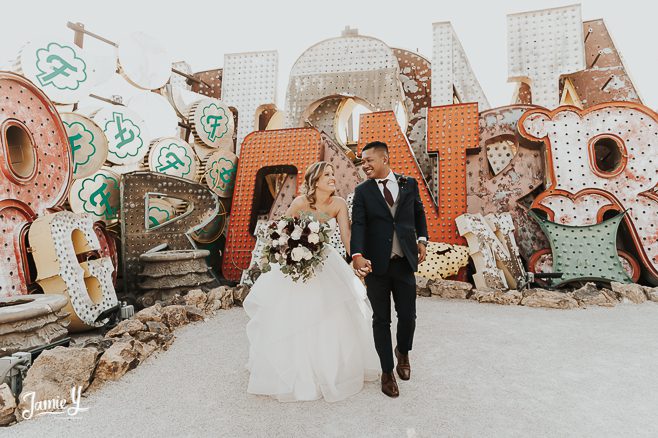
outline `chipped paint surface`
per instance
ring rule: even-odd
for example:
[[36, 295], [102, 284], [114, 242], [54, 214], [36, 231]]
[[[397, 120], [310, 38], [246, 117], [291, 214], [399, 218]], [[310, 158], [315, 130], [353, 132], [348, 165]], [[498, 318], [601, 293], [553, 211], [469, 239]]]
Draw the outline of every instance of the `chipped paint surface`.
[[[561, 223], [599, 223], [603, 218], [603, 214], [609, 210], [623, 211], [629, 209], [625, 220], [636, 251], [647, 272], [650, 282], [658, 285], [658, 224], [655, 219], [658, 215], [658, 197], [650, 191], [658, 184], [658, 163], [655, 140], [658, 135], [658, 114], [640, 104], [626, 103], [611, 103], [598, 105], [583, 111], [570, 107], [561, 107], [554, 111], [540, 109], [526, 112], [519, 122], [519, 132], [527, 139], [545, 141], [547, 155], [550, 166], [547, 170], [547, 189], [534, 200], [533, 207], [547, 212], [551, 221], [557, 215]], [[601, 168], [601, 153], [597, 155], [596, 148], [604, 143], [610, 146], [603, 151], [618, 156], [612, 168]], [[577, 210], [568, 210], [574, 206], [564, 199], [561, 205], [557, 198], [574, 199], [578, 206]]]
[[460, 245], [455, 245], [439, 242], [430, 242], [427, 243], [426, 260], [418, 266], [418, 270], [417, 275], [433, 280], [444, 279], [457, 275], [462, 267], [468, 266], [469, 254], [468, 247]]
[[467, 239], [469, 251], [477, 272], [472, 276], [477, 289], [488, 290], [504, 290], [516, 288], [518, 284], [525, 280], [525, 271], [522, 264], [514, 236], [514, 227], [511, 216], [507, 213], [500, 214], [490, 214], [485, 217], [480, 214], [464, 214], [455, 219], [460, 234]]
[[[544, 184], [544, 169], [540, 147], [520, 139], [517, 133], [517, 122], [524, 112], [535, 107], [527, 105], [512, 105], [481, 112], [479, 120], [480, 150], [466, 156], [467, 186], [467, 196], [468, 212], [485, 214], [510, 212], [515, 226], [515, 233], [521, 256], [527, 260], [533, 252], [548, 246], [548, 242], [538, 225], [527, 215], [527, 208], [532, 199], [527, 199]], [[510, 152], [515, 151], [510, 157], [505, 157], [505, 162], [497, 162], [498, 173], [494, 172], [490, 157], [490, 146], [506, 143]]]

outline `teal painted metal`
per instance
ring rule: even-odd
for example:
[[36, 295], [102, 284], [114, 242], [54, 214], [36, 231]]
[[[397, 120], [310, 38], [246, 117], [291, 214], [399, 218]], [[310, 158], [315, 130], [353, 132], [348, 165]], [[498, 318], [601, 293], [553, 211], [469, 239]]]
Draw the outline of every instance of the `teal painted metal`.
[[569, 226], [549, 221], [540, 217], [530, 210], [530, 216], [537, 221], [549, 240], [554, 262], [553, 271], [563, 274], [561, 278], [552, 280], [552, 286], [558, 287], [571, 282], [580, 281], [610, 282], [633, 283], [621, 265], [617, 252], [616, 239], [618, 228], [626, 213], [621, 213], [601, 223], [587, 226]]

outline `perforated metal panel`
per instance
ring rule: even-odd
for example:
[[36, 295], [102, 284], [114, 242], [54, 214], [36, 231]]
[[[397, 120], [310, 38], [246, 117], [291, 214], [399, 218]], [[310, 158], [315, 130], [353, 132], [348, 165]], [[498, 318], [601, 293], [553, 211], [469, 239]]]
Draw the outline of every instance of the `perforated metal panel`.
[[443, 279], [457, 275], [461, 268], [468, 266], [469, 256], [469, 252], [468, 247], [459, 245], [453, 245], [445, 243], [432, 242], [428, 242], [426, 250], [426, 260], [419, 265], [417, 274], [423, 277], [433, 280]]
[[[512, 216], [515, 227], [515, 234], [521, 256], [527, 260], [535, 251], [548, 247], [548, 241], [536, 222], [527, 215], [527, 208], [534, 198], [533, 192], [541, 189], [544, 182], [544, 167], [540, 145], [525, 141], [521, 142], [517, 133], [517, 122], [524, 112], [536, 107], [524, 105], [514, 105], [481, 112], [479, 122], [480, 150], [475, 154], [466, 155], [467, 187], [467, 196], [468, 212], [485, 214], [509, 212]], [[498, 172], [494, 172], [491, 160], [492, 147], [502, 144], [514, 145], [508, 149], [512, 157], [502, 156], [497, 162]]]
[[0, 170], [3, 174], [0, 183], [0, 256], [0, 297], [27, 293], [27, 254], [23, 239], [25, 228], [33, 219], [62, 204], [68, 191], [72, 176], [72, 159], [66, 131], [52, 103], [44, 93], [23, 77], [12, 73], [0, 72], [0, 123], [3, 127], [3, 132], [0, 136]]
[[446, 243], [463, 244], [463, 240], [460, 236], [454, 221], [456, 217], [467, 211], [466, 175], [465, 161], [467, 151], [479, 147], [478, 110], [478, 104], [473, 103], [430, 108], [428, 114], [428, 143], [427, 148], [429, 152], [437, 152], [439, 156], [438, 177], [438, 185], [439, 195], [438, 202], [439, 214], [438, 233], [433, 235], [433, 240]]
[[222, 265], [223, 275], [230, 280], [239, 281], [243, 269], [248, 269], [252, 251], [256, 242], [250, 231], [253, 203], [255, 198], [254, 189], [258, 172], [265, 167], [276, 173], [286, 172], [286, 169], [295, 168], [298, 174], [297, 187], [301, 185], [303, 173], [308, 166], [319, 160], [322, 149], [322, 142], [319, 132], [312, 128], [291, 129], [253, 132], [245, 140], [237, 172], [228, 235]]
[[255, 116], [258, 108], [262, 105], [276, 103], [276, 96], [278, 65], [278, 53], [274, 51], [227, 54], [224, 57], [224, 66], [221, 87], [222, 100], [228, 105], [237, 109], [239, 120], [237, 130], [236, 153], [239, 157], [242, 143], [248, 134], [258, 128], [255, 122]]
[[[219, 201], [216, 195], [205, 186], [180, 178], [157, 173], [145, 172], [134, 172], [123, 175], [121, 182], [121, 229], [124, 291], [126, 295], [134, 293], [139, 267], [139, 256], [157, 245], [166, 243], [168, 250], [194, 249], [196, 247], [190, 235], [205, 226], [216, 217], [220, 210]], [[147, 227], [150, 195], [159, 195], [182, 200], [192, 207], [189, 213], [181, 215], [166, 223], [155, 227]]]
[[303, 126], [303, 115], [311, 104], [331, 95], [355, 96], [368, 102], [374, 110], [393, 110], [397, 102], [404, 102], [404, 97], [399, 79], [399, 69], [397, 59], [392, 49], [378, 39], [361, 36], [350, 36], [325, 40], [307, 49], [298, 59], [291, 70], [286, 97], [286, 127]]
[[197, 93], [202, 94], [215, 99], [221, 99], [222, 80], [223, 70], [221, 69], [213, 69], [215, 70], [210, 70], [194, 73], [194, 76], [202, 82], [192, 82], [191, 90]]
[[559, 76], [585, 69], [585, 51], [580, 4], [562, 7], [507, 15], [508, 76], [510, 81], [525, 81], [530, 83], [533, 104], [552, 108], [559, 106]]
[[477, 102], [481, 110], [489, 109], [489, 103], [472, 69], [460, 42], [450, 22], [433, 23], [432, 89], [432, 106], [448, 105], [454, 103], [455, 90], [460, 102]]
[[553, 256], [553, 271], [563, 273], [562, 277], [552, 283], [557, 286], [576, 281], [615, 281], [623, 283], [630, 283], [631, 281], [621, 264], [617, 253], [616, 242], [618, 228], [625, 214], [620, 214], [599, 224], [577, 227], [559, 224], [542, 219], [532, 211], [532, 217], [537, 220], [549, 239]]
[[[651, 281], [658, 284], [658, 224], [655, 219], [658, 215], [658, 197], [650, 191], [658, 184], [658, 163], [655, 140], [658, 136], [658, 114], [640, 104], [626, 103], [609, 103], [595, 106], [583, 111], [568, 107], [559, 108], [552, 112], [545, 110], [532, 110], [525, 113], [518, 124], [520, 134], [532, 140], [543, 140], [546, 145], [547, 162], [551, 164], [547, 170], [547, 189], [534, 200], [533, 207], [546, 211], [550, 219], [570, 224], [599, 223], [607, 210], [629, 211], [626, 217], [630, 237]], [[600, 160], [606, 158], [608, 153], [618, 158], [610, 162], [614, 167], [603, 167]], [[601, 145], [606, 147], [596, 152]]]

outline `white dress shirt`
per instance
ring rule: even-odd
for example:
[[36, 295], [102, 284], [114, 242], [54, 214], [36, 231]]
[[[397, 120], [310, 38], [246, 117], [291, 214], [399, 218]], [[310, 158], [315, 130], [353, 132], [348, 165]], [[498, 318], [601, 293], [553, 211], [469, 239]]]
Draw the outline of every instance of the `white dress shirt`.
[[399, 193], [399, 186], [394, 174], [391, 170], [387, 177], [383, 179], [377, 179], [377, 185], [382, 196], [384, 196], [384, 184], [380, 183], [380, 181], [387, 180], [386, 186], [391, 193], [394, 202], [397, 198]]

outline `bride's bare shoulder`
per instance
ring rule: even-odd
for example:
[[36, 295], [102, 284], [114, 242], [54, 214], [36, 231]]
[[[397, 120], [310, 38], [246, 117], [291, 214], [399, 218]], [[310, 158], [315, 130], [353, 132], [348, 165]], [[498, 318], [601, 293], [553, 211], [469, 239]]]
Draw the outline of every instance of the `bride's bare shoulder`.
[[308, 201], [306, 197], [307, 196], [301, 195], [295, 198], [290, 205], [291, 208], [298, 209], [303, 208], [308, 206]]
[[347, 207], [347, 203], [345, 199], [339, 196], [335, 195], [336, 196], [332, 196], [332, 203], [340, 208], [345, 207]]

